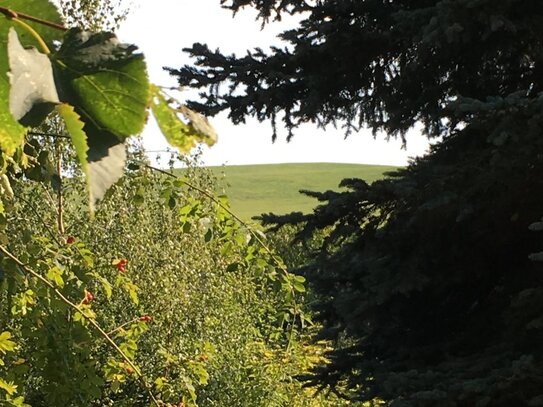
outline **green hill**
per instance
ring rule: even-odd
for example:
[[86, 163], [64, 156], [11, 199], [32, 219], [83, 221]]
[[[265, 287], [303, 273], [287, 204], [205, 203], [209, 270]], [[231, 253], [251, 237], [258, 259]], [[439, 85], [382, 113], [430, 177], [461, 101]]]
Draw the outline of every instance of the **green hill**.
[[309, 212], [317, 204], [315, 200], [299, 193], [302, 189], [315, 191], [336, 190], [341, 180], [345, 178], [360, 178], [370, 182], [383, 177], [383, 173], [398, 168], [390, 166], [350, 164], [316, 163], [305, 163], [301, 164], [276, 164], [209, 167], [219, 179], [219, 192], [228, 194], [233, 211], [241, 218], [247, 220], [254, 216], [264, 213], [272, 212], [278, 214], [282, 214], [296, 211]]

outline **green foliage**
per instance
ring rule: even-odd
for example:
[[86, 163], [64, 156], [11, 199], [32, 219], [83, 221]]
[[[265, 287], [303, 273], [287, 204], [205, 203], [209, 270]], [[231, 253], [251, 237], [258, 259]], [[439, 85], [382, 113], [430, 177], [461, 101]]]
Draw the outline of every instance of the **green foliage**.
[[[148, 83], [144, 59], [132, 45], [120, 44], [112, 33], [93, 33], [76, 29], [64, 31], [52, 17], [58, 30], [25, 24], [29, 14], [46, 18], [54, 7], [48, 2], [28, 2], [24, 5], [14, 1], [0, 8], [1, 52], [9, 56], [10, 83], [0, 83], [1, 92], [10, 96], [0, 118], [0, 184], [2, 191], [0, 210], [0, 321], [4, 330], [0, 336], [0, 404], [14, 406], [150, 405], [192, 405], [311, 406], [312, 394], [298, 394], [301, 385], [290, 378], [306, 369], [305, 354], [319, 352], [320, 347], [298, 343], [299, 331], [309, 320], [300, 305], [305, 291], [304, 278], [289, 273], [279, 258], [265, 245], [264, 237], [239, 223], [228, 208], [227, 197], [214, 197], [213, 188], [198, 178], [174, 179], [151, 173], [139, 155], [124, 178], [127, 146], [132, 144], [127, 138], [142, 130], [155, 88]], [[168, 100], [159, 106], [158, 122], [172, 139], [177, 140], [176, 130], [182, 131], [184, 149], [200, 140], [212, 145], [218, 138], [203, 116]], [[100, 198], [104, 200], [90, 223], [82, 202], [83, 190], [76, 161], [86, 177], [92, 204]], [[180, 113], [186, 119], [169, 128], [172, 117]], [[46, 116], [52, 105], [56, 105], [59, 116]], [[11, 27], [18, 27], [18, 39]], [[38, 132], [30, 126], [41, 124]], [[72, 143], [61, 141], [69, 135]], [[38, 44], [39, 50], [26, 48]]]
[[[61, 301], [54, 291], [8, 259], [4, 259], [3, 267], [8, 273], [0, 301], [1, 317], [21, 343], [0, 376], [13, 383], [31, 406], [105, 405], [148, 405], [150, 401], [134, 376], [141, 371], [157, 398], [167, 403], [206, 406], [220, 405], [283, 406], [307, 407], [329, 405], [323, 395], [315, 398], [310, 390], [305, 391], [291, 377], [303, 372], [322, 357], [324, 345], [309, 345], [298, 331], [301, 322], [307, 320], [299, 304], [304, 291], [303, 278], [286, 273], [279, 259], [263, 247], [259, 239], [264, 239], [236, 221], [228, 211], [226, 197], [213, 198], [214, 187], [205, 173], [192, 172], [191, 178], [176, 179], [152, 172], [138, 162], [106, 196], [97, 211], [93, 222], [89, 223], [81, 204], [82, 187], [78, 179], [64, 180], [66, 205], [63, 213], [68, 235], [66, 239], [54, 231], [57, 213], [54, 207], [44, 204], [49, 193], [24, 181], [15, 183], [17, 200], [9, 212], [6, 234], [10, 236], [8, 246], [30, 268], [46, 278], [52, 286], [79, 307], [77, 311]], [[99, 323], [134, 365], [130, 365], [93, 330], [90, 319]], [[25, 218], [24, 224], [14, 221]]]
[[[88, 151], [89, 149], [87, 141], [87, 136], [83, 130], [84, 128], [84, 123], [80, 120], [80, 116], [74, 110], [73, 106], [63, 103], [56, 108], [60, 116], [64, 121], [67, 131], [70, 135], [78, 161], [81, 163], [81, 167], [88, 184], [94, 179], [89, 176], [88, 155]], [[98, 186], [89, 186], [91, 191], [95, 191]]]
[[76, 29], [71, 29], [64, 36], [63, 44], [53, 58], [60, 67], [61, 83], [66, 94], [66, 102], [76, 105], [83, 112], [84, 120], [90, 122], [98, 128], [114, 134], [122, 141], [128, 136], [140, 133], [144, 126], [149, 96], [149, 85], [145, 62], [141, 54], [135, 53], [137, 47], [119, 43], [113, 33], [100, 33], [92, 34]]

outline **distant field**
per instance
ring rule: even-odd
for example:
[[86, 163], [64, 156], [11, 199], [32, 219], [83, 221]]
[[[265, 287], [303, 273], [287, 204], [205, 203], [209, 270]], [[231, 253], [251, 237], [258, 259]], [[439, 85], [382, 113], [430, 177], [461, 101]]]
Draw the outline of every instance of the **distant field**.
[[303, 189], [317, 191], [323, 191], [331, 189], [337, 190], [341, 180], [345, 178], [360, 178], [370, 182], [383, 177], [383, 173], [398, 168], [390, 166], [347, 164], [315, 163], [302, 164], [279, 164], [236, 166], [210, 167], [218, 178], [220, 191], [227, 194], [230, 200], [233, 211], [242, 219], [247, 220], [254, 216], [270, 212], [281, 214], [297, 211], [308, 212], [316, 205], [316, 201], [298, 192]]

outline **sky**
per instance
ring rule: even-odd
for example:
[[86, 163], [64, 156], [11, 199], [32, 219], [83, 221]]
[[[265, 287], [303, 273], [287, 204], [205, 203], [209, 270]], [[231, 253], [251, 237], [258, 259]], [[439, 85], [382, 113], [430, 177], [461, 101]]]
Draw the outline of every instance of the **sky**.
[[[233, 18], [232, 13], [221, 8], [219, 0], [133, 0], [134, 6], [130, 14], [117, 33], [121, 41], [137, 45], [145, 54], [151, 81], [160, 86], [177, 86], [175, 79], [162, 69], [166, 66], [176, 68], [193, 61], [181, 50], [196, 42], [207, 43], [212, 50], [218, 48], [224, 53], [242, 55], [249, 49], [260, 47], [266, 50], [271, 45], [282, 45], [276, 35], [286, 29], [295, 26], [296, 18], [287, 16], [280, 22], [267, 25], [262, 31], [260, 22], [255, 20], [257, 14], [251, 9], [243, 10]], [[296, 130], [294, 138], [287, 143], [285, 130], [278, 127], [278, 138], [274, 144], [271, 140], [271, 124], [250, 119], [244, 125], [232, 125], [225, 112], [209, 119], [219, 135], [219, 142], [212, 147], [202, 146], [202, 160], [205, 165], [232, 165], [278, 163], [323, 162], [399, 165], [406, 165], [409, 158], [424, 154], [429, 146], [426, 140], [416, 128], [407, 135], [407, 149], [402, 149], [400, 140], [386, 141], [386, 134], [378, 135], [375, 140], [369, 129], [354, 133], [345, 139], [343, 130], [330, 127], [324, 130], [310, 124], [302, 126]], [[169, 146], [151, 118], [143, 134], [144, 146], [148, 151], [163, 151]], [[191, 95], [189, 91], [178, 93], [181, 100]]]

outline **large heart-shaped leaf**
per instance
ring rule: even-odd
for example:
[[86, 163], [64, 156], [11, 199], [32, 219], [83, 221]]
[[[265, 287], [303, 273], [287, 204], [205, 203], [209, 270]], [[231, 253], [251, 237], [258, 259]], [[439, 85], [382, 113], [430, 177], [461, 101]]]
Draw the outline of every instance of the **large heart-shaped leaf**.
[[[8, 36], [8, 53], [10, 70], [8, 74], [10, 81], [10, 95], [9, 102], [10, 110], [15, 119], [24, 124], [37, 125], [45, 118], [42, 113], [47, 113], [47, 106], [52, 110], [53, 105], [59, 103], [58, 96], [54, 80], [52, 67], [49, 58], [34, 48], [28, 49], [23, 48], [14, 29], [10, 28]], [[46, 105], [44, 110], [42, 105]]]
[[[7, 75], [9, 69], [7, 48], [8, 32], [10, 27], [15, 27], [18, 32], [20, 41], [23, 46], [38, 46], [37, 42], [29, 33], [17, 26], [12, 21], [2, 14], [0, 14], [0, 148], [5, 154], [12, 155], [15, 151], [15, 149], [21, 145], [24, 139], [25, 130], [23, 126], [17, 122], [10, 112], [9, 103], [10, 98], [9, 95], [10, 86]], [[3, 0], [1, 5], [15, 11], [21, 12], [26, 14], [38, 16], [43, 19], [60, 24], [61, 18], [55, 6], [50, 2], [46, 0]], [[64, 32], [32, 22], [27, 22], [48, 44], [61, 39]]]
[[143, 55], [136, 53], [136, 47], [119, 43], [113, 33], [98, 33], [94, 34], [76, 29], [66, 32], [64, 43], [55, 57], [60, 68], [58, 77], [63, 87], [62, 99], [77, 107], [78, 111], [98, 128], [116, 136], [119, 140], [123, 140], [129, 136], [140, 133], [143, 129], [147, 116], [146, 111], [149, 100], [149, 82]]

